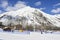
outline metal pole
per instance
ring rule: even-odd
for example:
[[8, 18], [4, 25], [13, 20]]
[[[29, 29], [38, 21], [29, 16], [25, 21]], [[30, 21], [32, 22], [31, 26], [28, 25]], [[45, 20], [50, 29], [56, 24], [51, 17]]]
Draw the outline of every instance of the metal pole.
[[35, 25], [33, 31], [35, 32]]
[[34, 33], [35, 31], [35, 22], [34, 24], [35, 20], [35, 16], [34, 18], [34, 23], [33, 21], [34, 25]]

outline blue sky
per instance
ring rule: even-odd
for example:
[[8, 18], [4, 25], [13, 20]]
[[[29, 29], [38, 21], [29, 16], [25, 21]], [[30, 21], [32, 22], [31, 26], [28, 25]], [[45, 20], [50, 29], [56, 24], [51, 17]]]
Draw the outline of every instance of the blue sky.
[[7, 11], [17, 10], [27, 6], [31, 6], [32, 7], [37, 8], [49, 14], [60, 14], [60, 0], [0, 0], [0, 13], [3, 13]]

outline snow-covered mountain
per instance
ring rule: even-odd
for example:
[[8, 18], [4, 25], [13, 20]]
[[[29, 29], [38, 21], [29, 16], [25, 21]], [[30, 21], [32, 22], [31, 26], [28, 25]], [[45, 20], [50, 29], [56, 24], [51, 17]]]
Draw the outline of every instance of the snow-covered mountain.
[[5, 25], [10, 25], [8, 24], [12, 23], [12, 25], [22, 24], [24, 26], [28, 25], [39, 26], [55, 26], [60, 27], [60, 20], [55, 16], [45, 13], [38, 9], [34, 8], [28, 6], [28, 7], [23, 8], [15, 11], [6, 12], [0, 15], [0, 22], [2, 22], [4, 26]]
[[56, 14], [58, 15], [53, 15], [60, 20], [60, 14]]

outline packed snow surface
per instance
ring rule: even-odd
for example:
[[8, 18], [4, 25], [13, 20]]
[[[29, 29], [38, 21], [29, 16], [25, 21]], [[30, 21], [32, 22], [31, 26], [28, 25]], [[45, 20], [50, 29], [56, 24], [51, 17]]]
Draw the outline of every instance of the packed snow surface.
[[4, 32], [0, 32], [0, 40], [60, 40], [60, 34], [41, 34], [38, 32], [30, 32], [30, 34], [18, 34], [5, 32], [3, 33]]

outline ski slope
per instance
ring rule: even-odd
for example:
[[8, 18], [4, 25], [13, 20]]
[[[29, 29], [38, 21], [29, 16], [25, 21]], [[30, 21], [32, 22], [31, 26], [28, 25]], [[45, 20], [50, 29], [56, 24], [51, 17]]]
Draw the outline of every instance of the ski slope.
[[38, 32], [30, 32], [30, 34], [19, 34], [13, 33], [3, 32], [5, 33], [0, 32], [0, 40], [60, 40], [60, 34], [41, 34]]

